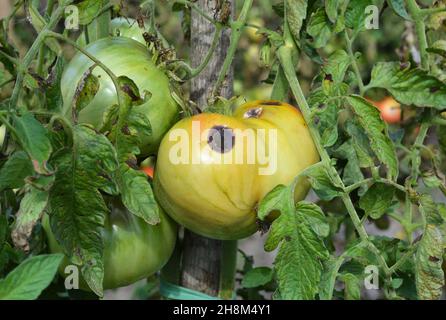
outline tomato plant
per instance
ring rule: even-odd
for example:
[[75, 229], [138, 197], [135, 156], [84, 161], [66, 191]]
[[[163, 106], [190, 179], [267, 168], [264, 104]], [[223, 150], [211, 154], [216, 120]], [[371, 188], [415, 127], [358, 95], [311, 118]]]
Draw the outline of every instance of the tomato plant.
[[[446, 2], [441, 0], [327, 0], [229, 1], [199, 0], [143, 1], [75, 0], [3, 1], [0, 16], [0, 299], [109, 298], [113, 292], [106, 290], [131, 284], [142, 298], [273, 299], [299, 300], [398, 299], [436, 300], [445, 296], [446, 208], [446, 37]], [[257, 232], [264, 237], [250, 237]]]

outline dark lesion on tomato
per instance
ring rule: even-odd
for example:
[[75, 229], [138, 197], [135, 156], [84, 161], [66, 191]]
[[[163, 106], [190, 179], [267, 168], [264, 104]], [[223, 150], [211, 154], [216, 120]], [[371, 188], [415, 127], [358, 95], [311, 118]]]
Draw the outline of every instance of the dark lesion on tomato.
[[217, 125], [212, 127], [209, 131], [207, 142], [211, 149], [217, 152], [222, 153], [226, 153], [232, 150], [234, 146], [235, 142], [235, 136], [232, 128], [222, 125]]
[[267, 100], [263, 101], [260, 101], [261, 106], [262, 105], [275, 106], [282, 106], [282, 103], [280, 101], [270, 100], [266, 101]]
[[244, 113], [244, 117], [245, 119], [250, 118], [259, 118], [263, 112], [263, 108], [261, 107], [258, 107], [250, 109]]

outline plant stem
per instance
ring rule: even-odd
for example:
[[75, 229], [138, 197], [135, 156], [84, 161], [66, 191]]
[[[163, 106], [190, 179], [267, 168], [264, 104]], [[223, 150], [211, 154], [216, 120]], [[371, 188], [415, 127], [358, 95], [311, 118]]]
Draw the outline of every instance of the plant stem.
[[216, 21], [210, 16], [206, 13], [194, 3], [190, 1], [186, 0], [177, 0], [174, 2], [179, 3], [190, 7], [194, 10], [204, 18], [213, 24], [216, 24]]
[[231, 24], [231, 36], [230, 45], [228, 50], [221, 70], [218, 77], [211, 95], [212, 99], [217, 95], [224, 80], [228, 72], [235, 54], [242, 31], [247, 19], [248, 13], [252, 5], [253, 0], [245, 0], [241, 11], [239, 16], [237, 20]]
[[422, 69], [426, 70], [430, 69], [429, 68], [428, 54], [426, 50], [428, 46], [426, 35], [426, 28], [424, 20], [425, 15], [418, 5], [415, 0], [407, 0], [407, 7], [410, 14], [413, 19], [418, 40], [421, 60], [421, 65]]
[[[330, 157], [321, 142], [320, 134], [315, 126], [311, 123], [311, 111], [302, 91], [298, 80], [296, 76], [294, 66], [292, 60], [292, 55], [293, 45], [287, 40], [283, 46], [278, 49], [277, 54], [279, 60], [283, 68], [293, 94], [298, 103], [303, 116], [307, 124], [314, 142], [324, 165], [330, 166]], [[389, 267], [377, 248], [370, 240], [366, 231], [360, 220], [352, 202], [348, 194], [344, 192], [341, 198], [348, 212], [356, 230], [362, 240], [366, 242], [370, 251], [377, 257], [379, 263], [386, 275], [389, 275]], [[339, 185], [343, 186], [343, 181], [339, 175], [335, 170], [334, 178]]]
[[221, 35], [223, 27], [221, 24], [217, 23], [215, 26], [216, 28], [212, 42], [210, 47], [206, 55], [206, 56], [200, 64], [200, 65], [195, 68], [191, 68], [190, 66], [185, 63], [182, 64], [183, 67], [185, 67], [188, 73], [188, 78], [186, 79], [190, 79], [195, 77], [199, 74], [205, 69], [212, 57], [219, 42]]
[[43, 44], [48, 31], [52, 30], [63, 16], [66, 7], [74, 1], [72, 0], [61, 0], [58, 7], [51, 16], [50, 20], [48, 23], [38, 35], [31, 47], [28, 51], [18, 69], [16, 81], [11, 98], [9, 106], [10, 109], [16, 109], [20, 93], [25, 75], [35, 56], [38, 52]]
[[394, 265], [390, 267], [389, 271], [392, 273], [396, 272], [406, 261], [409, 258], [414, 254], [416, 250], [419, 243], [418, 241], [417, 243], [413, 244], [409, 250], [401, 257], [400, 258]]
[[423, 144], [430, 126], [430, 123], [424, 121], [420, 127], [420, 130], [412, 148], [411, 162], [412, 166], [411, 175], [411, 182], [413, 186], [417, 183], [419, 172], [419, 167], [421, 159], [420, 158], [420, 152], [418, 147], [416, 146]]
[[344, 34], [347, 46], [348, 53], [351, 61], [352, 67], [356, 77], [360, 92], [361, 96], [363, 96], [366, 90], [361, 75], [358, 64], [357, 63], [356, 58], [353, 51], [353, 42], [350, 38], [347, 31], [345, 29]]

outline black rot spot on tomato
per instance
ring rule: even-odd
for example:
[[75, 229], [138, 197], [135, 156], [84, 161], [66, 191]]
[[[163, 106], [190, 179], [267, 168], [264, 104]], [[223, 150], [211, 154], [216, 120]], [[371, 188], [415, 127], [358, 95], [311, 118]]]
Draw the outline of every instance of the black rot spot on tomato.
[[207, 142], [211, 149], [217, 152], [222, 153], [226, 153], [232, 150], [235, 142], [235, 137], [232, 129], [225, 126], [218, 125], [213, 127], [209, 131], [208, 138]]
[[247, 118], [259, 118], [263, 112], [263, 108], [259, 107], [258, 108], [254, 108], [250, 109], [249, 110], [245, 112], [244, 116], [245, 120]]

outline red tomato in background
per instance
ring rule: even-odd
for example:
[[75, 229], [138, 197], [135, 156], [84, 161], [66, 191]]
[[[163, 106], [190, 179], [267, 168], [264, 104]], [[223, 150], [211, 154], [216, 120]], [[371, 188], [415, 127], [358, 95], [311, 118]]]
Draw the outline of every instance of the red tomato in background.
[[367, 99], [373, 104], [380, 110], [382, 119], [389, 124], [396, 124], [401, 122], [402, 115], [401, 110], [401, 106], [396, 100], [389, 96], [390, 97], [386, 97], [379, 101], [374, 101], [370, 99]]

